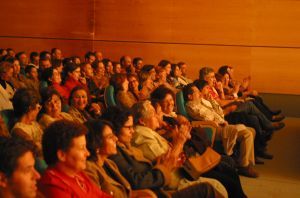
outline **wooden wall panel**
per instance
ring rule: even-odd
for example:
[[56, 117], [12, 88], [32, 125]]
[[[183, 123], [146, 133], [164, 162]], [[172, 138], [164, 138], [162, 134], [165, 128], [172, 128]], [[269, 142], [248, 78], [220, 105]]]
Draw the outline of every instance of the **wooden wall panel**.
[[59, 48], [61, 49], [64, 57], [72, 56], [77, 55], [83, 58], [83, 55], [92, 48], [92, 41], [78, 40], [72, 40], [50, 39], [42, 39], [22, 38], [0, 38], [0, 46], [3, 48], [13, 48], [16, 52], [23, 51], [27, 52], [29, 58], [29, 53], [33, 51], [35, 51], [39, 52], [45, 50], [50, 51], [53, 47]]
[[7, 1], [1, 1], [0, 12], [1, 19], [0, 21], [1, 33], [0, 31], [1, 36], [14, 36], [37, 37], [66, 38], [87, 38], [91, 39], [93, 36], [93, 0], [47, 0], [43, 1], [39, 0], [11, 0]]

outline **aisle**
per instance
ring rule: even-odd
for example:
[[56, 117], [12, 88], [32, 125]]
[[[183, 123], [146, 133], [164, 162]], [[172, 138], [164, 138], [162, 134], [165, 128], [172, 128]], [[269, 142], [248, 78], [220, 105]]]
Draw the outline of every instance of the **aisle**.
[[245, 191], [249, 198], [285, 198], [300, 197], [300, 127], [300, 118], [285, 118], [286, 127], [280, 131], [276, 132], [275, 133], [270, 143], [269, 148], [270, 153], [274, 154], [274, 160], [265, 160], [265, 165], [258, 165], [254, 168], [260, 173], [260, 177], [257, 179], [252, 179], [241, 177], [243, 187]]

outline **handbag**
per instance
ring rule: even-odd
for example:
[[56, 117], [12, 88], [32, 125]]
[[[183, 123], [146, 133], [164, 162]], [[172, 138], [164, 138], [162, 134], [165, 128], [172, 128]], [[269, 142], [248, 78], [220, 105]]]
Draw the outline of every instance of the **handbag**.
[[201, 155], [197, 153], [194, 155], [189, 157], [185, 162], [183, 166], [183, 168], [192, 178], [196, 180], [197, 179], [204, 173], [212, 169], [218, 165], [220, 163], [221, 159], [221, 155], [215, 151], [210, 147], [207, 147], [203, 154], [201, 154]]

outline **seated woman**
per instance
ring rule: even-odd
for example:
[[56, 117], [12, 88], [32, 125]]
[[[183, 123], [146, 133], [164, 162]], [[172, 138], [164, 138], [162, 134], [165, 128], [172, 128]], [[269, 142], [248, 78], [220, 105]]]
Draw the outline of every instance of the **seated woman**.
[[171, 66], [170, 79], [171, 83], [172, 81], [172, 86], [178, 89], [182, 89], [184, 86], [188, 84], [187, 81], [186, 82], [184, 78], [181, 78], [181, 72], [180, 67], [176, 64], [172, 64]]
[[26, 88], [26, 79], [24, 75], [20, 73], [21, 69], [21, 67], [18, 59], [11, 57], [12, 58], [8, 58], [6, 61], [10, 62], [13, 66], [13, 75], [11, 81], [14, 87], [14, 88], [18, 89], [22, 88]]
[[118, 106], [122, 107], [123, 108], [130, 108], [138, 101], [136, 97], [128, 90], [128, 82], [126, 74], [116, 74], [112, 76], [111, 81], [111, 85], [114, 87], [115, 91], [116, 99]]
[[61, 111], [62, 107], [62, 99], [60, 95], [56, 90], [51, 88], [47, 88], [41, 92], [42, 100], [42, 107], [43, 105], [42, 111], [43, 113], [40, 119], [39, 118], [39, 123], [41, 127], [43, 130], [47, 127], [53, 122], [59, 120], [65, 119], [66, 120], [73, 121], [73, 119], [71, 115], [67, 113]]
[[64, 197], [91, 197], [95, 198], [98, 197], [103, 198], [112, 197], [101, 191], [100, 188], [95, 185], [83, 171], [86, 167], [86, 160], [89, 155], [89, 153], [86, 147], [86, 139], [85, 137], [87, 130], [84, 125], [64, 120], [60, 120], [53, 123], [46, 129], [43, 138], [43, 152], [45, 160], [49, 166], [42, 177], [39, 183], [39, 188], [41, 192], [49, 198]]
[[62, 99], [63, 104], [67, 104], [68, 102], [70, 92], [66, 89], [67, 88], [61, 85], [62, 80], [61, 78], [61, 74], [58, 70], [51, 67], [45, 69], [42, 74], [42, 80], [46, 82], [47, 82], [48, 86], [56, 90], [61, 96], [63, 100]]
[[71, 91], [77, 86], [81, 86], [86, 88], [87, 90], [86, 79], [82, 77], [81, 76], [80, 66], [72, 62], [68, 62], [64, 67], [64, 75], [65, 79], [64, 84], [63, 86], [65, 87], [69, 94], [70, 96]]
[[96, 184], [100, 186], [103, 191], [116, 197], [141, 197], [143, 196], [156, 197], [154, 193], [148, 190], [132, 190], [130, 184], [124, 176], [120, 173], [116, 164], [112, 161], [107, 158], [111, 156], [117, 154], [117, 150], [116, 146], [117, 138], [113, 132], [113, 127], [110, 122], [99, 120], [93, 120], [85, 123], [86, 127], [87, 127], [89, 132], [86, 136], [87, 142], [87, 147], [90, 153], [87, 163], [86, 173]]
[[[108, 109], [109, 111], [104, 114], [104, 118], [111, 121], [115, 127], [115, 132], [118, 138], [117, 148], [118, 150], [117, 154], [110, 157], [117, 165], [122, 174], [128, 179], [133, 189], [141, 189], [148, 188], [154, 191], [160, 196], [161, 189], [166, 190], [174, 190], [178, 193], [184, 195], [184, 191], [188, 197], [189, 190], [193, 185], [200, 186], [195, 188], [200, 193], [197, 197], [201, 197], [200, 195], [204, 196], [203, 185], [207, 183], [214, 186], [214, 192], [216, 197], [227, 197], [227, 193], [224, 187], [217, 181], [204, 178], [196, 182], [192, 182], [179, 176], [178, 173], [179, 169], [177, 168], [181, 162], [178, 157], [175, 149], [170, 149], [166, 140], [156, 140], [159, 141], [157, 145], [153, 145], [152, 142], [160, 137], [156, 135], [152, 139], [154, 132], [145, 126], [143, 129], [148, 129], [144, 131], [145, 137], [145, 145], [149, 144], [153, 149], [153, 153], [150, 151], [147, 153], [131, 145], [132, 139], [134, 135], [133, 120], [132, 114], [128, 111], [123, 111], [115, 107]], [[149, 114], [147, 125], [152, 123], [153, 127], [158, 124], [155, 116]], [[148, 158], [153, 155], [154, 152], [159, 153], [159, 156], [155, 156], [155, 160]], [[144, 101], [148, 104], [151, 106], [150, 101]], [[150, 118], [152, 118], [152, 122], [150, 122]], [[153, 164], [157, 164], [154, 167]], [[172, 196], [176, 196], [173, 193]], [[152, 109], [154, 111], [153, 106]]]
[[70, 107], [68, 113], [72, 116], [74, 121], [81, 123], [83, 123], [87, 121], [88, 120], [96, 118], [100, 116], [101, 114], [101, 108], [98, 104], [94, 103], [89, 104], [89, 97], [87, 92], [85, 88], [80, 86], [76, 87], [71, 91], [69, 99], [69, 103]]
[[40, 150], [41, 148], [41, 139], [43, 131], [42, 130], [40, 126], [36, 120], [38, 114], [41, 108], [38, 97], [34, 91], [30, 89], [18, 89], [13, 97], [13, 101], [14, 113], [18, 120], [16, 124], [14, 126], [11, 132], [13, 136], [15, 135], [20, 136], [28, 140], [32, 140], [38, 147]]

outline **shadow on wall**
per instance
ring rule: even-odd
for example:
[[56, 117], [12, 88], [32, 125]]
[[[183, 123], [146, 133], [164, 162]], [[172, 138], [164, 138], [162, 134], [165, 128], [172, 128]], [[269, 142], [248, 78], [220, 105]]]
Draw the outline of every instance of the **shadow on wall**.
[[267, 105], [273, 109], [280, 109], [282, 110], [284, 115], [288, 117], [296, 117], [300, 118], [300, 95], [279, 94], [273, 94], [265, 93], [261, 93], [261, 95]]

